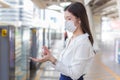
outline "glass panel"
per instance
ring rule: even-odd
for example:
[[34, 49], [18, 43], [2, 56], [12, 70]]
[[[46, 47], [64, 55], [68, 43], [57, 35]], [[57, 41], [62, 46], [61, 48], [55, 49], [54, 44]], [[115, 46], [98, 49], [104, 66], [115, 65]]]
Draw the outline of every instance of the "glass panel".
[[10, 65], [9, 63], [10, 69], [9, 67], [10, 71], [10, 80], [14, 80], [15, 76], [15, 72], [14, 74], [15, 70], [15, 37], [14, 33], [15, 35], [14, 31], [14, 27], [9, 27], [9, 39], [10, 45], [9, 43], [10, 48], [9, 46], [10, 52], [10, 56], [9, 54], [10, 61]]
[[16, 71], [15, 72], [16, 76], [16, 80], [29, 80], [29, 67], [28, 58], [30, 51], [29, 53], [30, 49], [30, 33], [29, 29], [19, 28], [17, 28], [16, 31], [16, 44], [15, 42], [16, 47], [15, 52], [16, 50]]
[[22, 80], [22, 76], [21, 76], [23, 73], [21, 69], [21, 64], [22, 66], [21, 62], [22, 58], [21, 46], [22, 48], [22, 43], [21, 39], [22, 41], [21, 36], [21, 28], [16, 28], [15, 36], [16, 34], [15, 39], [15, 47], [16, 45], [15, 50], [15, 58], [16, 56], [15, 65], [15, 77], [16, 75], [15, 80]]
[[22, 66], [21, 64], [21, 69], [24, 74], [21, 76], [24, 76], [25, 80], [29, 80], [29, 64], [28, 59], [30, 52], [30, 29], [26, 28], [23, 28], [22, 31], [22, 58], [21, 62]]

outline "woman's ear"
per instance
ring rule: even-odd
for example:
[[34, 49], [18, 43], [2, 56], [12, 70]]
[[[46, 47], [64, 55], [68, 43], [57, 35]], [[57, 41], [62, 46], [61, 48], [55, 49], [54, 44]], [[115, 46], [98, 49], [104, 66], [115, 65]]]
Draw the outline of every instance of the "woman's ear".
[[79, 19], [79, 24], [81, 24], [81, 21]]
[[81, 21], [78, 17], [78, 21], [80, 25], [81, 23]]

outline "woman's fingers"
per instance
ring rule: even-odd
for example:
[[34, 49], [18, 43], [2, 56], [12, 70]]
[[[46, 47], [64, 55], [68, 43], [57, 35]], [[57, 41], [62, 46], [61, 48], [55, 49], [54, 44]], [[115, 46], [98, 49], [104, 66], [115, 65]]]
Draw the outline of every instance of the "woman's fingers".
[[34, 60], [32, 61], [38, 62], [39, 60], [35, 58], [29, 57], [29, 59]]
[[44, 57], [40, 59], [40, 62], [44, 62], [48, 61], [47, 58]]
[[45, 46], [43, 46], [44, 52], [48, 54], [50, 53], [49, 49]]
[[30, 57], [28, 58], [36, 62], [43, 62], [47, 61], [47, 57], [44, 57], [40, 59]]

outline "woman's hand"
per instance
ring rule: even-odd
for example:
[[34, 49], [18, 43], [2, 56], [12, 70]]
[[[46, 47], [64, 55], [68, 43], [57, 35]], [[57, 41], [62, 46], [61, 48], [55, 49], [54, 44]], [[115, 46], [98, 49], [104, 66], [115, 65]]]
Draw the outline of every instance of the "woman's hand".
[[36, 62], [43, 62], [50, 61], [54, 64], [56, 61], [56, 60], [51, 54], [51, 53], [47, 47], [43, 46], [43, 51], [44, 49], [43, 54], [41, 59], [40, 59], [29, 57], [30, 59]]

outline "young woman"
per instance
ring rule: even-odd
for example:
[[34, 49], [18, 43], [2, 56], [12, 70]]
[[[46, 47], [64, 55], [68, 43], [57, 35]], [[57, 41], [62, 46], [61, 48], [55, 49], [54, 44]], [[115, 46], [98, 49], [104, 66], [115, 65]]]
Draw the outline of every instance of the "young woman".
[[39, 62], [43, 62], [50, 61], [53, 65], [53, 66], [57, 71], [61, 72], [60, 80], [83, 80], [83, 77], [86, 73], [87, 68], [89, 67], [90, 63], [92, 60], [94, 56], [94, 52], [92, 47], [93, 43], [93, 37], [92, 37], [89, 25], [87, 14], [85, 8], [82, 3], [76, 2], [75, 2], [66, 7], [64, 11], [65, 11], [64, 15], [66, 20], [65, 25], [66, 30], [67, 30], [73, 33], [73, 34], [70, 40], [69, 39], [65, 48], [61, 53], [60, 59], [56, 59], [52, 54], [47, 47], [43, 47], [44, 51], [44, 54], [42, 59], [29, 58], [32, 59], [34, 61]]

